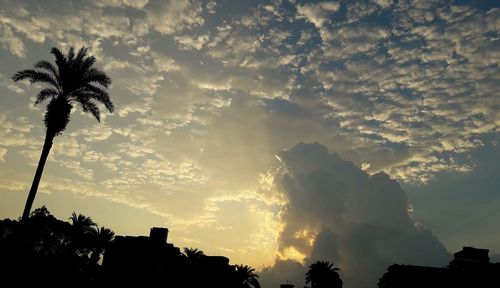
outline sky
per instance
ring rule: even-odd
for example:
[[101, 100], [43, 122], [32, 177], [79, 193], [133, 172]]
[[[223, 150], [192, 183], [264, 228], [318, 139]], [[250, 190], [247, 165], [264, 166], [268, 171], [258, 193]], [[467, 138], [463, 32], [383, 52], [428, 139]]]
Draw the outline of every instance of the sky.
[[[367, 1], [125, 0], [56, 0], [38, 1], [0, 0], [0, 218], [17, 218], [21, 214], [41, 150], [45, 130], [42, 119], [46, 103], [34, 106], [34, 97], [42, 86], [9, 80], [16, 71], [32, 67], [40, 59], [52, 60], [51, 48], [87, 47], [97, 59], [96, 66], [106, 72], [114, 81], [109, 91], [116, 108], [113, 114], [103, 113], [100, 124], [77, 108], [72, 111], [70, 124], [62, 135], [56, 136], [33, 207], [47, 206], [54, 215], [65, 220], [74, 211], [90, 216], [94, 221], [123, 235], [147, 235], [151, 226], [169, 227], [169, 241], [180, 247], [198, 247], [210, 255], [227, 255], [233, 263], [245, 263], [259, 270], [264, 287], [275, 287], [286, 280], [303, 281], [303, 268], [313, 260], [330, 260], [340, 267], [346, 287], [370, 287], [389, 264], [396, 262], [444, 266], [463, 245], [490, 249], [490, 254], [500, 253], [500, 179], [498, 138], [500, 119], [500, 8], [496, 1], [408, 1], [374, 0]], [[363, 271], [367, 277], [353, 277]]]

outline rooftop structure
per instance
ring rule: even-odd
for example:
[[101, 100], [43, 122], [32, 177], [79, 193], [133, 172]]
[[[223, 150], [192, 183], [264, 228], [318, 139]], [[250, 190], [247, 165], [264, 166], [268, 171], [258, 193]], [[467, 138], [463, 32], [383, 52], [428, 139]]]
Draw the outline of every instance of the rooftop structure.
[[219, 287], [230, 287], [224, 283], [230, 281], [234, 266], [229, 265], [229, 259], [222, 256], [210, 256], [202, 255], [193, 263], [182, 253], [179, 248], [168, 242], [168, 228], [152, 227], [149, 236], [116, 236], [112, 244], [106, 249], [103, 261], [103, 267], [107, 283], [113, 287], [123, 286], [128, 287], [134, 286], [141, 287], [149, 286], [158, 283], [163, 283], [163, 287], [216, 287], [211, 284]]
[[500, 263], [490, 263], [488, 254], [489, 250], [470, 247], [463, 247], [462, 250], [454, 254], [454, 258], [450, 263], [448, 267], [432, 267], [394, 264], [389, 267], [378, 283], [379, 288], [385, 288], [408, 287], [416, 288], [425, 287], [470, 287], [487, 288], [500, 287]]

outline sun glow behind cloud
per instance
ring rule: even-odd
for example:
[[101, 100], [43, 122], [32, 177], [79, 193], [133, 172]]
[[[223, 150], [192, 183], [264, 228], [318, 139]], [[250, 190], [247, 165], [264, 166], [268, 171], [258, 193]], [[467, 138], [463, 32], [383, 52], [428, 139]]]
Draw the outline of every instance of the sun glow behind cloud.
[[[372, 174], [382, 170], [402, 182], [424, 184], [442, 171], [472, 171], [475, 164], [460, 156], [490, 143], [485, 136], [497, 133], [500, 122], [498, 110], [498, 50], [499, 8], [426, 1], [261, 1], [61, 1], [3, 1], [0, 5], [0, 54], [3, 64], [0, 68], [0, 178], [5, 216], [15, 217], [22, 207], [24, 195], [38, 159], [43, 139], [42, 107], [32, 107], [32, 97], [39, 88], [8, 81], [9, 75], [43, 58], [48, 60], [50, 47], [89, 46], [101, 66], [114, 80], [110, 93], [118, 110], [98, 124], [76, 110], [67, 131], [56, 139], [44, 176], [37, 204], [47, 203], [50, 209], [61, 214], [75, 210], [107, 219], [114, 210], [124, 214], [145, 213], [133, 221], [143, 224], [97, 221], [126, 234], [144, 234], [152, 224], [170, 227], [172, 241], [179, 246], [195, 246], [257, 267], [273, 262], [278, 247], [277, 238], [282, 228], [279, 214], [286, 202], [272, 191], [270, 169], [278, 164], [274, 155], [299, 143], [317, 141]], [[82, 198], [110, 205], [109, 211], [97, 211], [78, 203]], [[75, 206], [67, 207], [56, 200], [58, 195], [67, 195]], [[282, 257], [303, 258], [299, 252], [289, 251]]]

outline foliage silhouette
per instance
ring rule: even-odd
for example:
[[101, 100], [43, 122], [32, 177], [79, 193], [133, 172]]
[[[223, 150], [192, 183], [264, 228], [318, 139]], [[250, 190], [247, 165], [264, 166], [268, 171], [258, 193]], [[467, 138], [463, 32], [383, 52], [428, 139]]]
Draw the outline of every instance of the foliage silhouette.
[[[167, 242], [167, 238], [159, 239], [155, 233], [151, 233], [149, 237], [143, 236], [115, 236], [113, 231], [107, 228], [98, 226], [91, 218], [74, 212], [67, 222], [57, 219], [43, 206], [34, 210], [28, 219], [17, 221], [8, 219], [0, 220], [0, 268], [1, 274], [0, 285], [7, 287], [28, 287], [32, 286], [47, 287], [129, 287], [134, 286], [145, 287], [163, 283], [163, 287], [181, 287], [260, 288], [258, 277], [253, 268], [246, 265], [230, 265], [228, 258], [221, 256], [207, 256], [201, 250], [194, 248], [185, 248], [183, 252], [172, 244]], [[28, 277], [18, 277], [20, 271]], [[153, 232], [163, 228], [151, 228]], [[104, 255], [102, 265], [99, 258]]]
[[[96, 286], [97, 280], [101, 272], [98, 262], [105, 248], [109, 243], [114, 234], [111, 230], [104, 228], [98, 229], [97, 225], [87, 217], [81, 215], [69, 218], [78, 221], [71, 223], [56, 219], [46, 208], [42, 207], [33, 211], [28, 219], [21, 221], [6, 219], [0, 221], [0, 268], [3, 274], [2, 285], [15, 283], [14, 287], [24, 287], [34, 285], [42, 287], [91, 287]], [[28, 277], [18, 277], [20, 270]]]
[[309, 266], [309, 269], [305, 275], [306, 283], [311, 283], [311, 288], [333, 288], [342, 287], [342, 281], [338, 273], [339, 269], [333, 267], [333, 264], [327, 261], [317, 261]]
[[258, 280], [259, 276], [256, 274], [254, 269], [249, 266], [245, 265], [236, 265], [235, 275], [236, 277], [235, 278], [237, 285], [236, 287], [241, 288], [260, 288], [260, 284]]
[[96, 228], [93, 231], [93, 236], [92, 238], [93, 242], [92, 244], [94, 249], [91, 253], [91, 258], [90, 256], [91, 263], [96, 263], [100, 260], [100, 256], [104, 253], [105, 248], [113, 241], [115, 234], [111, 229], [105, 227], [101, 227], [99, 228], [96, 224]]
[[186, 256], [189, 263], [194, 263], [199, 262], [202, 257], [206, 255], [204, 253], [203, 251], [196, 248], [191, 248], [185, 247], [183, 250], [183, 254]]
[[55, 58], [55, 65], [48, 61], [42, 60], [36, 63], [33, 69], [28, 69], [17, 72], [12, 77], [13, 82], [27, 79], [31, 84], [42, 83], [50, 86], [41, 90], [36, 97], [35, 106], [46, 100], [49, 100], [44, 117], [44, 123], [46, 127], [46, 135], [40, 158], [28, 196], [22, 216], [22, 220], [27, 220], [36, 195], [45, 164], [53, 142], [54, 137], [62, 133], [65, 129], [70, 120], [70, 112], [74, 105], [78, 104], [84, 112], [89, 112], [100, 122], [100, 111], [97, 103], [103, 104], [109, 112], [113, 112], [114, 107], [106, 90], [111, 83], [111, 79], [103, 72], [93, 67], [96, 60], [94, 56], [87, 56], [88, 49], [83, 47], [76, 53], [72, 46], [66, 56], [58, 49], [54, 47], [51, 51]]

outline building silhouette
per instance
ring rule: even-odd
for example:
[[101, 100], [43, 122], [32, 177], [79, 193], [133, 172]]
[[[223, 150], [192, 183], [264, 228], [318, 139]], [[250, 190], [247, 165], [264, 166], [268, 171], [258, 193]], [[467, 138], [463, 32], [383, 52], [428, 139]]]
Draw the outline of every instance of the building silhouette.
[[470, 247], [464, 247], [461, 251], [454, 253], [454, 258], [447, 267], [432, 267], [409, 265], [394, 264], [388, 267], [387, 272], [379, 279], [378, 288], [407, 288], [433, 287], [486, 288], [500, 287], [500, 263], [490, 263], [488, 254], [489, 250]]
[[171, 243], [167, 243], [168, 233], [168, 228], [152, 227], [149, 236], [116, 236], [114, 241], [106, 250], [103, 261], [104, 283], [113, 287], [123, 286], [128, 287], [136, 286], [141, 287], [161, 283], [163, 287], [231, 287], [234, 275], [235, 266], [229, 265], [229, 259], [222, 256], [211, 256], [201, 255], [194, 261], [189, 261], [181, 251]]

